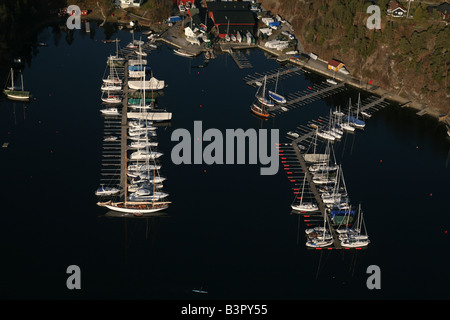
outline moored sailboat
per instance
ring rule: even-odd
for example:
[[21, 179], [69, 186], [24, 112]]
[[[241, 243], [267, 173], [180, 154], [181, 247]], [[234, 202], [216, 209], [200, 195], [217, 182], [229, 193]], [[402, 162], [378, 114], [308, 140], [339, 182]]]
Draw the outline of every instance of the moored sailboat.
[[24, 91], [23, 78], [22, 74], [21, 77], [21, 89], [19, 90], [15, 87], [14, 80], [14, 71], [12, 67], [10, 71], [11, 82], [11, 86], [4, 89], [4, 93], [9, 99], [14, 100], [25, 101], [29, 101], [30, 97], [30, 92], [28, 91]]

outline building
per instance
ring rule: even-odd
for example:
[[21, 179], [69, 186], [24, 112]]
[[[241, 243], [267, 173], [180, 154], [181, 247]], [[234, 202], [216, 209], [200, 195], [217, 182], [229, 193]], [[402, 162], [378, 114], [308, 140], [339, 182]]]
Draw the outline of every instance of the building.
[[220, 38], [224, 38], [226, 34], [232, 34], [236, 35], [239, 30], [239, 34], [246, 34], [248, 31], [255, 35], [256, 21], [254, 14], [250, 9], [248, 2], [206, 2], [209, 17], [213, 22], [216, 30]]
[[337, 60], [333, 59], [328, 62], [328, 69], [337, 72], [342, 68], [344, 67], [344, 64]]
[[395, 17], [401, 17], [406, 16], [407, 11], [399, 2], [395, 1], [391, 1], [388, 5], [387, 11], [387, 15], [389, 15]]
[[145, 0], [119, 0], [120, 4], [120, 5], [122, 8], [131, 7], [140, 7], [144, 1]]
[[448, 2], [444, 2], [436, 6], [429, 6], [433, 9], [438, 11], [444, 20], [449, 20], [450, 18], [450, 5]]

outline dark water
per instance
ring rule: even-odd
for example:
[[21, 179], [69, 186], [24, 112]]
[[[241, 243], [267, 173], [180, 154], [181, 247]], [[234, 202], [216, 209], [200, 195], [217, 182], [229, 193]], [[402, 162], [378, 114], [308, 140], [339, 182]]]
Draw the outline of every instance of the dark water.
[[[262, 128], [280, 128], [280, 142], [286, 142], [285, 133], [321, 115], [325, 117], [335, 104], [346, 104], [349, 96], [356, 100], [357, 93], [349, 90], [326, 100], [312, 103], [263, 123], [251, 115], [249, 108], [255, 91], [241, 80], [246, 74], [276, 69], [279, 64], [257, 49], [246, 53], [255, 69], [239, 70], [229, 55], [221, 55], [204, 68], [194, 68], [203, 62], [203, 58], [188, 59], [174, 55], [169, 47], [162, 45], [147, 58], [155, 76], [169, 84], [158, 103], [174, 114], [171, 126], [158, 129], [158, 142], [164, 155], [162, 174], [168, 178], [165, 188], [173, 202], [168, 211], [170, 217], [126, 220], [101, 217], [106, 211], [97, 206], [94, 192], [99, 184], [103, 130], [103, 119], [100, 113], [100, 87], [106, 64], [106, 57], [115, 50], [114, 44], [102, 44], [105, 30], [91, 25], [92, 34], [75, 31], [72, 39], [47, 28], [38, 37], [50, 46], [40, 48], [24, 71], [25, 86], [36, 97], [30, 104], [14, 103], [2, 97], [0, 108], [1, 143], [10, 142], [8, 148], [1, 148], [1, 197], [3, 206], [0, 237], [1, 259], [0, 296], [4, 299], [282, 299], [288, 300], [321, 299], [449, 299], [449, 206], [449, 146], [443, 126], [432, 119], [415, 115], [414, 111], [391, 106], [376, 113], [368, 122], [365, 130], [346, 136], [335, 150], [344, 168], [346, 183], [353, 203], [361, 203], [371, 241], [369, 249], [361, 251], [310, 251], [305, 248], [303, 235], [304, 225], [289, 210], [294, 196], [284, 170], [273, 176], [259, 176], [260, 165], [173, 165], [169, 155], [175, 143], [169, 138], [175, 128], [186, 128], [193, 133], [193, 121], [202, 120], [203, 129]], [[301, 90], [322, 80], [317, 76], [306, 75], [290, 78], [280, 84], [285, 93]], [[81, 269], [81, 290], [68, 290], [66, 285], [68, 265], [78, 265]], [[381, 290], [368, 290], [366, 268], [375, 264], [381, 269]], [[116, 35], [125, 46], [132, 38], [128, 31], [119, 31]], [[192, 289], [201, 287], [209, 291], [207, 295], [195, 295]]]

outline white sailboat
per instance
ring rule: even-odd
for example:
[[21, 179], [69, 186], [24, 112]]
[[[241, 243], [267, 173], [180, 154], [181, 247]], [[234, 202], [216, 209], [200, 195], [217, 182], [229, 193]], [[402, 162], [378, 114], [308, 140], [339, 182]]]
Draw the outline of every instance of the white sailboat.
[[[107, 84], [116, 85], [120, 85], [122, 84], [122, 80], [120, 79], [113, 63], [107, 63], [107, 70], [109, 66], [109, 72], [108, 76], [103, 78], [103, 83]], [[108, 61], [110, 61], [113, 59], [112, 56], [108, 56]], [[106, 74], [106, 69], [105, 72]]]
[[267, 76], [265, 76], [264, 79], [263, 88], [261, 93], [259, 94], [258, 95], [259, 89], [262, 87], [259, 87], [256, 96], [257, 100], [262, 104], [268, 107], [273, 107], [274, 105], [274, 103], [268, 99], [266, 97], [266, 80]]
[[[344, 233], [340, 233], [339, 238], [341, 242], [341, 246], [348, 248], [353, 248], [364, 247], [368, 245], [370, 241], [368, 237], [367, 232], [363, 218], [363, 212], [361, 211], [361, 207], [359, 204], [359, 208], [357, 225], [355, 229], [346, 229]], [[364, 228], [364, 233], [362, 233], [362, 228]]]
[[297, 205], [292, 204], [291, 207], [294, 210], [302, 212], [309, 212], [318, 211], [319, 209], [317, 205], [317, 204], [310, 202], [303, 202], [304, 188], [305, 188], [306, 180], [306, 173], [305, 173], [303, 182], [301, 195], [300, 197], [300, 201], [298, 205], [296, 204]]
[[101, 87], [101, 90], [104, 92], [121, 92], [122, 90], [122, 86], [118, 84], [107, 83], [103, 83]]
[[321, 248], [329, 246], [333, 244], [333, 240], [331, 236], [327, 231], [328, 231], [326, 227], [326, 217], [324, 214], [324, 222], [322, 232], [319, 233], [319, 236], [315, 237], [310, 237], [311, 233], [309, 234], [308, 235], [308, 239], [306, 243], [307, 248], [308, 247], [315, 248]]
[[108, 92], [107, 91], [106, 96], [102, 96], [101, 99], [104, 102], [110, 104], [120, 104], [122, 101], [121, 97], [118, 95], [113, 95]]
[[324, 139], [331, 141], [335, 141], [335, 137], [329, 132], [326, 130], [317, 130], [317, 136], [318, 136]]
[[344, 121], [342, 121], [340, 125], [343, 130], [347, 132], [353, 133], [355, 131], [355, 127], [350, 124], [350, 107], [349, 105], [348, 116]]

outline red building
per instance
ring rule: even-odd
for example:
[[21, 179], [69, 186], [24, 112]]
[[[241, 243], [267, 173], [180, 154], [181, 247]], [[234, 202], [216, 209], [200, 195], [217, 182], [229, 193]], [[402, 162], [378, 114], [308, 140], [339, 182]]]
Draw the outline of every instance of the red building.
[[225, 37], [227, 33], [236, 35], [238, 31], [242, 34], [246, 34], [249, 30], [253, 35], [256, 24], [256, 20], [253, 12], [250, 11], [248, 2], [206, 2], [209, 17], [213, 22], [217, 32], [221, 38]]

